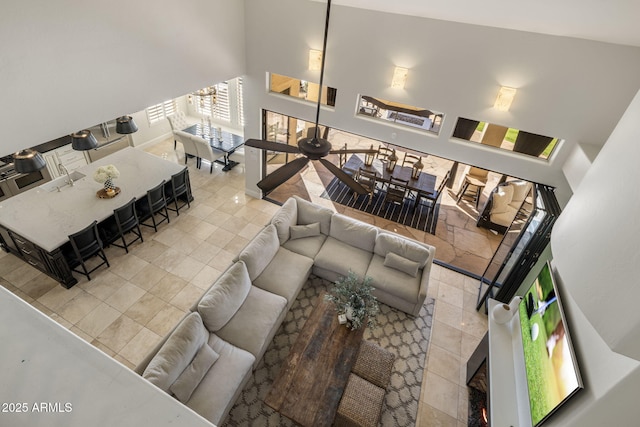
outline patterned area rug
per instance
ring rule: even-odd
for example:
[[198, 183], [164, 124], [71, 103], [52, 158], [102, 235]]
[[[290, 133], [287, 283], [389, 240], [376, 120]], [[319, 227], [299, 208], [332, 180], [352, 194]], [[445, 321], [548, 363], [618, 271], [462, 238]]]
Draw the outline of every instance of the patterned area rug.
[[329, 184], [326, 189], [321, 195], [321, 197], [343, 205], [387, 219], [407, 226], [433, 234], [435, 233], [435, 222], [432, 218], [438, 218], [440, 203], [436, 204], [435, 211], [432, 216], [429, 208], [425, 203], [421, 203], [418, 207], [414, 209], [414, 202], [413, 198], [407, 198], [402, 205], [391, 203], [384, 203], [385, 191], [379, 188], [375, 193], [373, 199], [369, 204], [369, 195], [355, 195], [346, 185], [335, 177]]
[[[380, 312], [377, 318], [378, 326], [372, 331], [367, 329], [364, 334], [364, 339], [371, 341], [394, 353], [396, 357], [390, 385], [387, 390], [381, 422], [383, 426], [414, 426], [416, 421], [425, 361], [430, 338], [434, 305], [434, 299], [428, 299], [416, 319], [400, 311], [380, 303]], [[266, 352], [261, 362], [222, 426], [295, 426], [296, 424], [264, 404], [263, 400], [297, 336], [314, 307], [321, 292], [329, 289], [331, 282], [312, 276], [304, 286]]]

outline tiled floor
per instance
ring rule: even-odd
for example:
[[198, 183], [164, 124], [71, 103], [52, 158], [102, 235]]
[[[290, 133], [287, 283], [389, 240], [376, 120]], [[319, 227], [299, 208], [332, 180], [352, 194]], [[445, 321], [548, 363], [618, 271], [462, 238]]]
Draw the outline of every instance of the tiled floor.
[[[135, 243], [127, 255], [122, 248], [110, 247], [106, 251], [112, 267], [98, 269], [89, 282], [84, 277], [72, 289], [67, 289], [12, 255], [0, 251], [0, 283], [7, 288], [67, 328], [125, 365], [133, 368], [178, 321], [190, 307], [231, 262], [233, 258], [270, 218], [279, 206], [245, 195], [242, 165], [225, 174], [217, 164], [213, 174], [209, 174], [208, 167], [197, 170], [190, 159], [190, 178], [195, 199], [190, 209], [183, 210], [179, 217], [171, 212], [171, 224], [161, 224], [158, 233], [144, 226], [144, 243]], [[486, 317], [473, 311], [477, 281], [434, 265], [428, 295], [436, 299], [434, 321], [420, 408], [419, 426], [466, 426], [467, 408], [467, 394], [464, 382], [466, 361], [486, 330]], [[173, 141], [168, 140], [150, 147], [147, 151], [173, 161], [184, 161], [181, 149], [173, 151]]]

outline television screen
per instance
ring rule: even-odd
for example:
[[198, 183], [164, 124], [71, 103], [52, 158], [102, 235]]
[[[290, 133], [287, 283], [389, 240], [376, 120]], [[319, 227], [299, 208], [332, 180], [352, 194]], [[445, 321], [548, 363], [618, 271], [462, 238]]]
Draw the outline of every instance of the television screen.
[[563, 403], [583, 387], [561, 303], [549, 263], [547, 263], [523, 297], [519, 307], [520, 320], [532, 425], [539, 426]]

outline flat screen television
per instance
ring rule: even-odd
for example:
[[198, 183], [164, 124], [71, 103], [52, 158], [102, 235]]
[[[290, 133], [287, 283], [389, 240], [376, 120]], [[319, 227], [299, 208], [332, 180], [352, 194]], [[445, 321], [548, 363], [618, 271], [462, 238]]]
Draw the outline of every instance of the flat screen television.
[[545, 422], [558, 408], [583, 387], [582, 382], [557, 286], [552, 273], [549, 262], [547, 262], [523, 297], [519, 306], [519, 310], [528, 393], [532, 425], [536, 427]]

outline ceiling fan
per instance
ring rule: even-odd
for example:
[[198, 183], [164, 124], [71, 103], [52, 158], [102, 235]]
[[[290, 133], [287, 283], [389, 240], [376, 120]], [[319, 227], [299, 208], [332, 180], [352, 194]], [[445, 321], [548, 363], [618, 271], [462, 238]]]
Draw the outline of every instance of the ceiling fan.
[[319, 117], [321, 106], [321, 95], [323, 84], [327, 39], [331, 4], [331, 0], [327, 0], [326, 20], [325, 24], [321, 65], [318, 97], [315, 122], [315, 129], [314, 136], [300, 139], [297, 147], [281, 143], [256, 139], [249, 139], [245, 142], [246, 146], [272, 151], [304, 155], [282, 166], [267, 176], [256, 184], [266, 195], [292, 177], [305, 167], [310, 160], [318, 160], [341, 181], [358, 194], [367, 194], [367, 190], [349, 175], [337, 166], [325, 158], [330, 154], [341, 154], [364, 153], [374, 154], [378, 150], [368, 149], [347, 149], [333, 150], [330, 141], [319, 136]]

